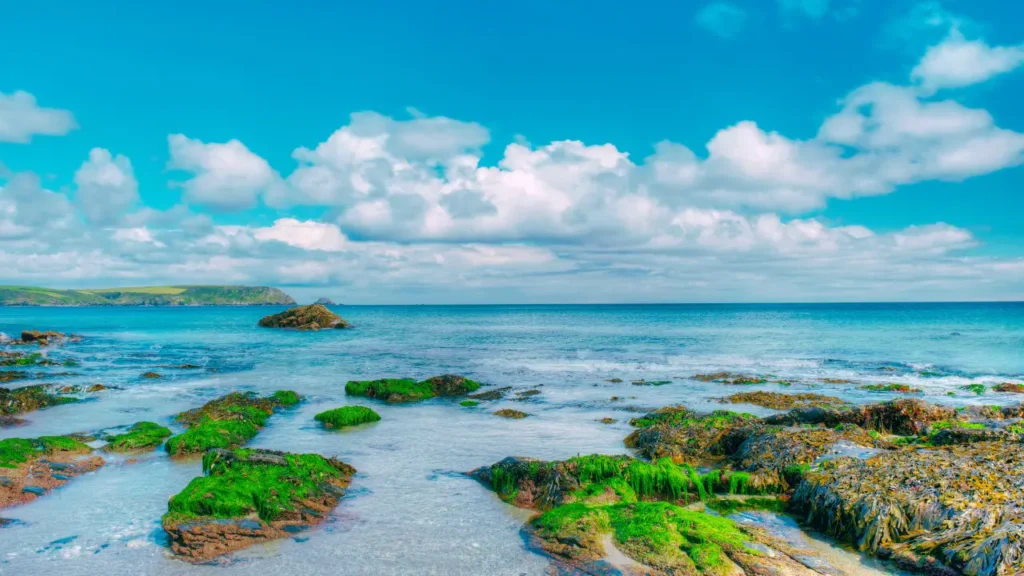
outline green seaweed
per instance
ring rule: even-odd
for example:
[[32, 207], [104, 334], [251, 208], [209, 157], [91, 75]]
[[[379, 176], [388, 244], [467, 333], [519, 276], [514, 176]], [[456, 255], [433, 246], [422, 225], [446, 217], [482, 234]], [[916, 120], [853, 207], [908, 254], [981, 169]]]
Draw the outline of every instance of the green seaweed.
[[751, 498], [719, 498], [713, 499], [706, 503], [707, 507], [717, 512], [726, 516], [749, 510], [762, 510], [781, 514], [787, 510], [787, 502], [776, 498], [753, 497]]
[[475, 400], [464, 400], [459, 403], [459, 404], [464, 407], [474, 407], [480, 404], [480, 402]]
[[135, 424], [125, 433], [114, 435], [110, 435], [104, 438], [108, 442], [107, 449], [111, 451], [129, 451], [155, 448], [172, 435], [171, 430], [152, 422], [144, 421]]
[[983, 384], [967, 384], [969, 385], [960, 386], [961, 390], [972, 392], [977, 395], [984, 395], [986, 391], [986, 386]]
[[340, 428], [379, 421], [382, 418], [376, 412], [369, 408], [362, 406], [346, 406], [322, 412], [316, 415], [314, 419], [328, 428]]
[[35, 439], [11, 438], [0, 440], [0, 468], [15, 468], [19, 465], [56, 452], [88, 452], [92, 450], [85, 444], [67, 436], [44, 436]]
[[394, 403], [411, 402], [419, 401], [440, 396], [456, 396], [475, 391], [481, 387], [480, 383], [460, 376], [450, 375], [442, 375], [419, 381], [408, 378], [396, 379], [392, 378], [364, 381], [350, 381], [346, 383], [345, 390], [347, 395], [375, 398]]
[[278, 390], [273, 393], [271, 397], [280, 407], [290, 407], [299, 403], [302, 397], [296, 392], [288, 390]]

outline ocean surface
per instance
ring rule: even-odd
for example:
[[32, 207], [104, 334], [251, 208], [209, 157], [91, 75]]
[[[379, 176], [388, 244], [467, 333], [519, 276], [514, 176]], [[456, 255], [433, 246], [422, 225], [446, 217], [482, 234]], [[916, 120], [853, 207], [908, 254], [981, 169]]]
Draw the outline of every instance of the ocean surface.
[[[462, 473], [511, 455], [556, 459], [591, 453], [627, 453], [622, 443], [637, 412], [680, 402], [700, 411], [724, 407], [717, 399], [740, 389], [691, 379], [694, 374], [726, 370], [794, 382], [741, 388], [835, 395], [856, 402], [883, 401], [896, 395], [859, 390], [862, 384], [903, 382], [924, 390], [925, 399], [949, 405], [1017, 403], [1020, 399], [990, 391], [980, 396], [961, 388], [972, 383], [1024, 382], [1024, 304], [972, 304], [336, 307], [357, 329], [306, 333], [258, 329], [255, 322], [272, 308], [0, 308], [0, 332], [15, 336], [24, 328], [50, 329], [81, 334], [85, 339], [58, 352], [79, 362], [61, 382], [111, 386], [87, 401], [27, 414], [27, 426], [0, 430], [0, 438], [97, 431], [149, 419], [174, 428], [173, 415], [231, 391], [293, 389], [308, 398], [298, 409], [274, 415], [252, 446], [337, 456], [360, 471], [329, 521], [294, 538], [251, 547], [219, 565], [195, 566], [170, 558], [159, 522], [169, 498], [202, 472], [199, 460], [171, 461], [162, 450], [131, 460], [107, 455], [108, 465], [24, 506], [2, 511], [14, 523], [0, 529], [0, 575], [233, 575], [237, 574], [384, 575], [543, 575], [550, 562], [527, 548], [519, 531], [529, 514], [509, 506]], [[422, 378], [445, 373], [463, 374], [490, 385], [542, 390], [525, 402], [506, 400], [466, 409], [448, 398], [395, 407], [344, 395], [347, 380], [405, 376]], [[787, 517], [759, 518], [750, 518], [819, 550], [832, 562], [855, 574], [891, 574], [890, 570], [798, 530]], [[371, 404], [384, 420], [344, 432], [323, 431], [311, 419], [318, 411], [346, 404]], [[506, 406], [532, 415], [518, 422], [494, 417], [492, 411]], [[767, 415], [771, 410], [731, 404], [729, 408]], [[640, 379], [672, 382], [661, 386], [631, 385]], [[150, 369], [165, 376], [157, 381], [139, 377]], [[171, 368], [186, 363], [203, 366], [193, 370]]]

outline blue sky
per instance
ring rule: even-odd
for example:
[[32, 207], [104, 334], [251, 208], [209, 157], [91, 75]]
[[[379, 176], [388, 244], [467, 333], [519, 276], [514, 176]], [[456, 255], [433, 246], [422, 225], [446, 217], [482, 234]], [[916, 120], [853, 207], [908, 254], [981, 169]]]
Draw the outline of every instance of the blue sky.
[[6, 8], [0, 71], [0, 250], [6, 263], [0, 282], [61, 286], [129, 285], [170, 282], [267, 283], [285, 287], [301, 298], [324, 294], [347, 302], [734, 301], [1024, 299], [1024, 195], [1024, 111], [1016, 101], [1024, 88], [1024, 4], [1009, 1], [937, 2], [847, 0], [685, 2], [349, 3], [193, 2], [22, 3]]

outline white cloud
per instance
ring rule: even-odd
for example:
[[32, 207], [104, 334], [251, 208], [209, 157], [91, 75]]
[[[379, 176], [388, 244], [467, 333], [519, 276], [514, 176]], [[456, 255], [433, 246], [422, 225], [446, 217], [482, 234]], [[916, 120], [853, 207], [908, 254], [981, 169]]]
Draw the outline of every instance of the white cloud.
[[959, 88], [983, 82], [997, 75], [1009, 72], [1024, 63], [1024, 45], [991, 47], [982, 40], [967, 40], [955, 25], [945, 40], [929, 49], [916, 67], [912, 70], [911, 77], [926, 91], [930, 93], [943, 88]]
[[117, 221], [126, 211], [139, 201], [138, 186], [131, 163], [128, 158], [122, 155], [113, 156], [107, 149], [95, 148], [90, 151], [88, 160], [84, 162], [75, 174], [74, 181], [77, 187], [76, 201], [90, 221], [99, 224], [105, 224]]
[[723, 38], [733, 38], [741, 32], [745, 24], [747, 15], [744, 10], [732, 4], [718, 1], [707, 4], [696, 14], [694, 20], [697, 25]]
[[0, 142], [28, 143], [34, 135], [62, 136], [77, 127], [73, 116], [70, 111], [39, 107], [33, 94], [22, 91], [17, 91], [9, 95], [0, 92]]
[[260, 241], [276, 241], [307, 250], [319, 250], [331, 252], [345, 250], [347, 239], [336, 225], [318, 222], [312, 220], [302, 221], [292, 218], [282, 218], [275, 221], [272, 227], [259, 228], [253, 229], [253, 236]]
[[243, 144], [237, 140], [221, 143], [205, 143], [177, 133], [168, 137], [171, 159], [168, 167], [193, 173], [193, 177], [182, 184], [187, 202], [203, 205], [213, 209], [229, 211], [243, 210], [254, 206], [260, 193], [272, 194], [282, 184], [278, 175], [264, 159], [253, 153]]

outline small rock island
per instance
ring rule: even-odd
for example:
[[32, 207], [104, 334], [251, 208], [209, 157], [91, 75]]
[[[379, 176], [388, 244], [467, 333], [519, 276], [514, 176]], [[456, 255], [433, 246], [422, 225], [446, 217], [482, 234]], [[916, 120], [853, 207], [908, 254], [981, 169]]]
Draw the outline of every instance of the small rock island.
[[302, 330], [341, 329], [353, 327], [338, 315], [327, 309], [324, 305], [317, 304], [306, 306], [299, 306], [280, 313], [267, 316], [258, 321], [258, 326], [269, 328], [284, 328]]
[[330, 306], [335, 306], [338, 304], [331, 299], [326, 297], [320, 297], [313, 303], [317, 305]]

